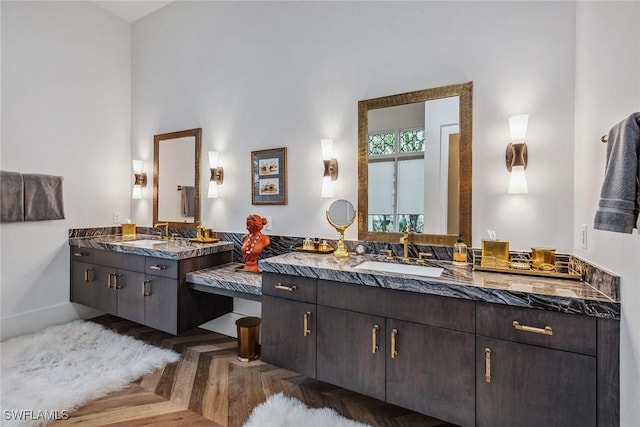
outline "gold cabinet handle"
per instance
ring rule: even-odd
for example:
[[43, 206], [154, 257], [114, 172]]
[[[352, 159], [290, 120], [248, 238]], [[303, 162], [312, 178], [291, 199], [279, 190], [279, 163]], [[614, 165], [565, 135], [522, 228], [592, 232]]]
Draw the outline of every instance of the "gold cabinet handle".
[[163, 270], [167, 269], [167, 266], [165, 265], [151, 265], [149, 268], [153, 270]]
[[77, 257], [85, 257], [89, 255], [89, 253], [87, 252], [74, 252], [74, 256]]
[[396, 349], [396, 337], [398, 333], [398, 329], [393, 329], [391, 332], [391, 350], [390, 355], [392, 359], [395, 359], [398, 355], [398, 353]]
[[485, 381], [488, 383], [492, 382], [491, 381], [491, 352], [492, 352], [490, 348], [485, 348]]
[[110, 290], [112, 288], [112, 284], [113, 274], [109, 273], [111, 274], [108, 274], [107, 286]]
[[[84, 270], [84, 281], [87, 283], [93, 282], [95, 278], [94, 272], [95, 272], [94, 268], [89, 268]], [[88, 276], [91, 274], [91, 277]]]
[[378, 351], [379, 347], [377, 343], [377, 333], [379, 329], [379, 327], [378, 325], [374, 325], [372, 328], [372, 353], [374, 353], [374, 354]]
[[292, 292], [296, 291], [297, 287], [296, 285], [287, 286], [280, 283], [279, 283], [275, 285], [275, 289], [289, 291], [287, 292]]
[[311, 334], [311, 330], [309, 328], [308, 321], [312, 314], [312, 313], [308, 311], [304, 314], [303, 321], [303, 336], [308, 336]]
[[142, 283], [142, 295], [143, 297], [150, 296], [151, 294], [151, 290], [147, 291], [146, 286], [146, 285], [151, 283], [151, 280], [144, 280]]
[[118, 278], [122, 277], [124, 275], [120, 273], [115, 273], [114, 275], [113, 273], [114, 279], [113, 289], [115, 289], [117, 290], [122, 288], [123, 287], [118, 284]]
[[516, 330], [541, 334], [552, 336], [553, 334], [552, 328], [549, 326], [545, 326], [544, 328], [540, 328], [523, 325], [520, 325], [518, 321], [513, 321], [513, 325]]

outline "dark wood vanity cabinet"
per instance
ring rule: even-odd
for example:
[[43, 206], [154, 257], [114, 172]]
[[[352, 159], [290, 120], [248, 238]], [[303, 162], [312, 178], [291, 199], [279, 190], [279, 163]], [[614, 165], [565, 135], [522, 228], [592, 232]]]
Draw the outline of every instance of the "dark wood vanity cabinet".
[[232, 298], [218, 295], [196, 293], [188, 289], [184, 282], [187, 272], [229, 262], [231, 257], [230, 251], [206, 256], [179, 260], [174, 260], [88, 248], [71, 247], [71, 301], [92, 307], [111, 314], [173, 334], [177, 334], [226, 313], [232, 311]]
[[310, 377], [316, 377], [316, 339], [317, 335], [316, 286], [315, 279], [302, 278], [291, 276], [263, 274], [262, 286], [263, 290], [262, 305], [262, 331], [261, 340], [262, 344], [261, 359], [274, 365], [285, 367]]
[[[615, 426], [619, 424], [619, 321], [496, 304], [269, 273], [263, 273], [263, 302], [262, 357], [264, 361], [382, 400], [462, 426]], [[310, 334], [304, 335], [303, 317], [311, 312]]]

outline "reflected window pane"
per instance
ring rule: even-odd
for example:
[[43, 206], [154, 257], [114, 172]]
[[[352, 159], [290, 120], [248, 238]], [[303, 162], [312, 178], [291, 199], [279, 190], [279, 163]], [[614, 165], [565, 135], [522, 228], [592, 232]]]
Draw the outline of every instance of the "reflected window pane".
[[398, 231], [403, 231], [406, 229], [413, 231], [417, 233], [424, 233], [424, 214], [398, 214]]
[[425, 132], [423, 128], [417, 128], [413, 129], [407, 129], [399, 131], [399, 150], [401, 153], [424, 152]]
[[394, 231], [393, 214], [383, 215], [376, 215], [369, 215], [368, 221], [369, 225], [368, 229], [371, 231], [380, 232], [390, 232]]
[[389, 154], [393, 154], [395, 151], [395, 132], [391, 131], [389, 132], [373, 133], [368, 135], [369, 145], [369, 155], [372, 156]]

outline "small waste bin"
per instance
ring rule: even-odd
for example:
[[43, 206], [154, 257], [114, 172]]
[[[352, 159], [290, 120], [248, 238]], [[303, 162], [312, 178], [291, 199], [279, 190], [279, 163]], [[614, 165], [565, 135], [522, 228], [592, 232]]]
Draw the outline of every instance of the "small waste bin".
[[258, 317], [244, 317], [236, 321], [238, 342], [238, 361], [247, 362], [257, 359], [259, 356], [259, 336], [261, 319]]

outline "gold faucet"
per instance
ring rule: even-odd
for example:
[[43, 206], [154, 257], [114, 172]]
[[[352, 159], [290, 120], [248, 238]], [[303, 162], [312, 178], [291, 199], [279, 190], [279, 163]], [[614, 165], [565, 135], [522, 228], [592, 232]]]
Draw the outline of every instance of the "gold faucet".
[[168, 232], [169, 223], [167, 222], [163, 222], [165, 223], [158, 223], [153, 226], [156, 227], [163, 226], [165, 229], [165, 237], [163, 238], [168, 239], [169, 237], [169, 230]]
[[403, 245], [403, 256], [401, 260], [403, 262], [409, 262], [410, 260], [409, 256], [408, 255], [408, 247], [410, 240], [410, 234], [411, 234], [408, 230], [408, 228], [405, 228], [403, 235], [400, 240], [400, 243], [404, 244]]

